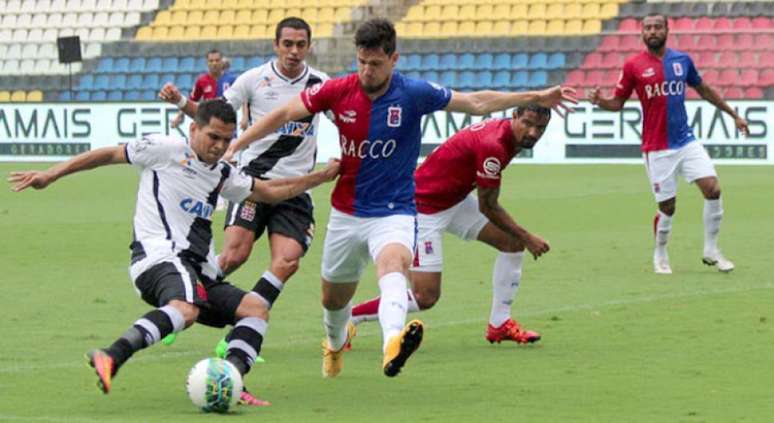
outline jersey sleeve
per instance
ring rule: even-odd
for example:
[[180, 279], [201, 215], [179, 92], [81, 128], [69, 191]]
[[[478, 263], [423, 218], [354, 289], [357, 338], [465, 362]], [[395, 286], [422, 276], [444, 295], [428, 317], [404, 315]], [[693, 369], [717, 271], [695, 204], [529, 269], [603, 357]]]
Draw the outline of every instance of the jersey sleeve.
[[235, 110], [239, 110], [249, 99], [250, 92], [248, 88], [248, 73], [243, 73], [226, 89], [223, 95], [226, 100]]
[[627, 61], [624, 65], [620, 76], [614, 92], [614, 96], [620, 98], [628, 99], [634, 89], [636, 82], [631, 62]]
[[436, 83], [422, 80], [411, 80], [412, 88], [411, 94], [416, 100], [419, 114], [428, 114], [439, 110], [443, 110], [448, 104], [451, 99], [451, 90]]
[[172, 140], [167, 139], [152, 135], [146, 135], [141, 138], [130, 141], [125, 146], [125, 150], [127, 161], [134, 166], [140, 169], [150, 168], [153, 169], [159, 169], [165, 166], [171, 159], [177, 146]]
[[228, 172], [228, 175], [224, 181], [221, 191], [221, 195], [228, 200], [236, 203], [240, 203], [246, 199], [252, 192], [254, 184], [254, 179], [243, 172], [237, 171], [234, 167], [227, 163], [223, 162], [224, 172]]
[[694, 64], [693, 60], [688, 56], [688, 68], [686, 77], [686, 81], [689, 86], [694, 87], [701, 85], [702, 79], [699, 73]]
[[509, 163], [503, 163], [503, 159], [504, 155], [500, 148], [495, 144], [483, 140], [477, 146], [475, 152], [476, 174], [476, 186], [480, 188], [498, 188], [501, 184], [501, 175], [502, 169]]
[[329, 80], [313, 85], [301, 92], [301, 99], [308, 111], [313, 114], [323, 111], [330, 110], [333, 106], [334, 102], [341, 94], [340, 90], [342, 84], [340, 79], [336, 80]]
[[192, 89], [189, 99], [194, 101], [198, 101], [202, 98], [203, 92], [201, 81], [201, 78], [197, 78]]

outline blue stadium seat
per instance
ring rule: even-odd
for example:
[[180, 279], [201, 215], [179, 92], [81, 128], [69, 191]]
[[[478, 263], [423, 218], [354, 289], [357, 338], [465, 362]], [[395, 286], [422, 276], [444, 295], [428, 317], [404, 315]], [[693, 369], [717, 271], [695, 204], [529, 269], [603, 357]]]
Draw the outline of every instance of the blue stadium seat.
[[424, 71], [426, 72], [422, 72], [422, 79], [433, 82], [437, 83], [440, 81], [440, 77], [437, 71]]
[[108, 95], [107, 100], [110, 101], [122, 101], [123, 99], [123, 92], [120, 90], [112, 90], [108, 92]]
[[141, 88], [142, 86], [142, 74], [138, 74], [134, 73], [136, 74], [130, 74], [128, 78], [127, 77], [127, 82], [125, 87], [130, 90], [136, 90]]
[[440, 58], [439, 66], [441, 70], [451, 70], [456, 69], [457, 55], [452, 53], [445, 53]]
[[58, 100], [61, 101], [70, 101], [71, 99], [70, 92], [68, 91], [62, 91], [59, 93]]
[[160, 90], [162, 85], [159, 80], [159, 74], [146, 74], [143, 78], [141, 88], [145, 90]]
[[[248, 58], [246, 62], [246, 69], [251, 69], [259, 66], [264, 63], [264, 58], [261, 56], [254, 56], [249, 58]], [[191, 57], [191, 67], [191, 71], [193, 71], [193, 60]]]
[[478, 70], [487, 70], [492, 69], [493, 65], [493, 61], [494, 59], [492, 54], [488, 53], [482, 53], [477, 56], [475, 64], [475, 68]]
[[528, 72], [524, 71], [518, 71], [512, 73], [511, 82], [511, 87], [522, 88], [526, 88], [528, 85], [529, 77]]
[[427, 71], [428, 70], [440, 70], [439, 61], [439, 56], [436, 54], [428, 54], [423, 57], [421, 68], [421, 70]]
[[129, 72], [136, 73], [141, 73], [146, 72], [146, 59], [143, 57], [135, 57], [130, 60], [129, 66]]
[[107, 97], [107, 93], [105, 91], [101, 90], [99, 91], [93, 91], [91, 94], [91, 101], [106, 101]]
[[547, 55], [544, 53], [535, 53], [530, 56], [528, 68], [536, 70], [541, 69], [547, 69]]
[[[178, 58], [173, 56], [171, 57], [163, 57], [161, 67], [161, 72], [168, 72], [172, 73], [177, 72], [189, 72], [184, 66], [182, 62], [178, 63]], [[193, 69], [189, 70], [193, 72]], [[191, 59], [191, 64], [193, 62]]]
[[108, 73], [112, 71], [113, 63], [113, 58], [109, 57], [108, 57], [100, 59], [96, 71], [98, 73]]
[[77, 101], [81, 101], [85, 102], [90, 100], [90, 92], [88, 91], [77, 91], [75, 95], [75, 100]]
[[[405, 59], [404, 68], [402, 68], [409, 71], [412, 70], [417, 70], [421, 69], [422, 56], [418, 54], [408, 54]], [[400, 64], [400, 59], [399, 62]]]
[[493, 78], [492, 72], [488, 71], [477, 72], [477, 77], [474, 82], [474, 89], [488, 89], [492, 88]]
[[193, 84], [193, 78], [191, 74], [183, 74], [177, 76], [174, 80], [176, 85], [184, 92], [192, 90]]
[[153, 90], [145, 90], [141, 92], [141, 100], [146, 101], [154, 101], [158, 100], [157, 93], [159, 91]]
[[[498, 89], [505, 90], [511, 87], [511, 75], [509, 71], [503, 70], [499, 70], [494, 76], [492, 85]], [[508, 56], [509, 61], [511, 56]]]
[[511, 55], [507, 53], [500, 53], [495, 56], [493, 64], [493, 69], [498, 70], [504, 70], [511, 69]]
[[122, 57], [115, 60], [114, 59], [113, 65], [111, 71], [113, 73], [127, 73], [129, 70], [129, 59], [125, 57]]
[[126, 86], [126, 75], [124, 74], [117, 74], [111, 76], [109, 84], [111, 88], [122, 88]]
[[512, 56], [511, 67], [513, 69], [526, 69], [528, 64], [529, 56], [525, 53], [517, 53]]
[[467, 70], [474, 69], [475, 65], [475, 55], [469, 53], [465, 53], [460, 56], [457, 62], [457, 69], [462, 70]]
[[246, 71], [245, 64], [245, 58], [242, 56], [236, 56], [231, 58], [231, 66], [230, 71], [233, 72], [242, 73], [245, 69]]
[[439, 82], [442, 86], [449, 87], [456, 87], [456, 76], [457, 76], [455, 71], [448, 70], [441, 73]]
[[206, 58], [202, 57], [194, 59], [194, 71], [196, 71], [200, 73], [202, 72], [206, 72], [207, 70], [207, 63]]
[[550, 55], [548, 59], [547, 66], [548, 69], [561, 69], [565, 67], [566, 62], [565, 55], [562, 53], [557, 52]]
[[527, 83], [528, 87], [532, 88], [543, 87], [548, 85], [548, 79], [547, 72], [543, 71], [534, 71], [530, 73], [528, 84]]
[[89, 91], [93, 89], [94, 82], [94, 78], [92, 74], [87, 74], [82, 77], [81, 78], [78, 84], [78, 90], [84, 90]]
[[466, 89], [472, 88], [475, 84], [476, 76], [472, 71], [465, 71], [460, 73], [457, 79], [457, 86], [461, 88]]
[[130, 90], [132, 91], [128, 91], [124, 97], [124, 100], [129, 101], [138, 101], [141, 99], [141, 95], [140, 91], [134, 90]]
[[419, 71], [410, 71], [405, 74], [408, 78], [415, 79], [420, 79], [421, 77], [421, 75]]
[[106, 90], [110, 88], [109, 81], [109, 76], [105, 74], [98, 74], [94, 80], [93, 84], [92, 89], [97, 90]]
[[162, 72], [162, 59], [159, 57], [151, 57], [146, 61], [145, 68], [146, 72], [151, 73], [157, 73]]

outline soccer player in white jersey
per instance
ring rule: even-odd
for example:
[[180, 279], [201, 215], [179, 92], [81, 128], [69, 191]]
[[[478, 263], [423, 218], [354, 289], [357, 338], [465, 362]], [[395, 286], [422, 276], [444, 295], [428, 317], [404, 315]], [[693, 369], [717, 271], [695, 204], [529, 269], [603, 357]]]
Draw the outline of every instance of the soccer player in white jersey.
[[196, 322], [215, 327], [234, 326], [228, 336], [227, 360], [236, 366], [242, 375], [248, 372], [260, 350], [266, 332], [269, 302], [257, 291], [246, 292], [224, 281], [218, 273], [211, 230], [211, 216], [219, 194], [236, 203], [245, 200], [279, 202], [336, 177], [339, 165], [333, 162], [323, 170], [300, 177], [263, 181], [240, 172], [221, 158], [232, 138], [236, 127], [236, 115], [232, 107], [222, 99], [202, 102], [190, 127], [190, 143], [182, 138], [149, 135], [121, 146], [103, 148], [84, 153], [44, 171], [11, 172], [9, 180], [16, 192], [29, 188], [42, 189], [65, 175], [110, 164], [132, 164], [141, 172], [133, 225], [130, 276], [142, 299], [156, 308], [141, 317], [109, 347], [88, 352], [88, 361], [98, 375], [98, 385], [105, 394], [109, 393], [115, 372], [136, 352], [150, 346], [169, 334], [183, 330]]
[[363, 271], [369, 260], [375, 261], [382, 301], [378, 312], [383, 334], [383, 373], [389, 377], [396, 376], [412, 353], [419, 347], [423, 332], [422, 322], [415, 320], [406, 324], [408, 271], [415, 243], [416, 213], [413, 175], [421, 144], [420, 122], [423, 115], [442, 110], [480, 115], [532, 102], [550, 107], [563, 106], [565, 101], [574, 101], [574, 89], [559, 87], [530, 93], [503, 93], [491, 91], [459, 93], [429, 82], [408, 78], [393, 70], [398, 58], [395, 29], [391, 22], [383, 19], [371, 19], [360, 25], [355, 36], [359, 72], [313, 86], [249, 127], [229, 149], [233, 153], [291, 122], [325, 111], [332, 112], [339, 130], [342, 153], [342, 175], [332, 193], [332, 210], [324, 243], [322, 262], [322, 291], [326, 337], [323, 342], [323, 377], [335, 377], [341, 372], [344, 347], [351, 336], [351, 300]]

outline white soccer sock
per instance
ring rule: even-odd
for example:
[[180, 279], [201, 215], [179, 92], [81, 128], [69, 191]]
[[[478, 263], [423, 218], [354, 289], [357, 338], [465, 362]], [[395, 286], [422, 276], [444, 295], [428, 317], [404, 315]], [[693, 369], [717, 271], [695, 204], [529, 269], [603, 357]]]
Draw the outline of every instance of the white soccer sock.
[[493, 291], [492, 304], [489, 322], [493, 327], [499, 327], [509, 319], [511, 318], [511, 306], [518, 290], [522, 274], [523, 252], [513, 253], [506, 253], [500, 252], [495, 261], [493, 273]]
[[704, 234], [704, 255], [712, 254], [718, 250], [717, 240], [724, 210], [723, 212], [722, 200], [719, 198], [714, 200], [705, 199], [703, 212]]
[[387, 342], [390, 338], [400, 333], [405, 325], [408, 305], [407, 286], [408, 284], [405, 276], [399, 272], [395, 272], [384, 275], [379, 281], [379, 287], [381, 292], [378, 312], [379, 320], [383, 333], [383, 349], [386, 348]]
[[347, 339], [347, 324], [350, 320], [351, 316], [351, 302], [344, 307], [338, 310], [329, 310], [324, 308], [323, 320], [329, 347], [334, 351], [338, 351], [342, 349]]
[[659, 210], [658, 212], [655, 232], [656, 250], [657, 253], [662, 255], [666, 254], [666, 248], [671, 230], [673, 217], [668, 215]]
[[407, 307], [408, 313], [411, 313], [420, 311], [420, 308], [417, 302], [414, 294], [412, 290], [408, 288], [407, 293], [408, 293], [407, 300]]

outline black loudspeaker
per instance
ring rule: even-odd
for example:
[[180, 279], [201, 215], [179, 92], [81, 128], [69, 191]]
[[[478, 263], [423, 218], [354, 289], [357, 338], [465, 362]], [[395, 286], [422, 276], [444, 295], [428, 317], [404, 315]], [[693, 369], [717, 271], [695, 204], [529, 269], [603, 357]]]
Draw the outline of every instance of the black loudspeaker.
[[66, 37], [61, 37], [57, 38], [58, 58], [60, 63], [70, 63], [82, 61], [81, 50], [81, 45], [79, 36], [70, 36]]

